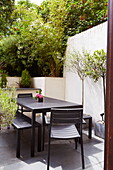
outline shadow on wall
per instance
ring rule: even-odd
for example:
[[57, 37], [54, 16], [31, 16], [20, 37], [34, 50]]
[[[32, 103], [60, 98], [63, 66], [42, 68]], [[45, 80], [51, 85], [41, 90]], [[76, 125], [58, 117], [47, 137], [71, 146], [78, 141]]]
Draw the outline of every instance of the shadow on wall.
[[84, 108], [84, 112], [89, 114], [92, 115], [93, 119], [93, 121], [96, 121], [101, 120], [100, 114], [104, 112], [104, 104], [103, 95], [102, 82], [100, 79], [99, 81], [95, 83], [92, 79], [86, 78], [85, 81], [85, 93], [84, 97], [85, 95], [84, 103], [85, 107]]

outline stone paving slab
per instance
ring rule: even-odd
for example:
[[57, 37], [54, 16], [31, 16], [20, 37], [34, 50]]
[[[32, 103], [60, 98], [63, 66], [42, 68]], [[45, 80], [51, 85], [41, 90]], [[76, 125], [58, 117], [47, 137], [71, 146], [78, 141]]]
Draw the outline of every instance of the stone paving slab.
[[[15, 131], [12, 127], [11, 129], [2, 131], [0, 131], [0, 170], [46, 170], [47, 152], [47, 139], [46, 142], [45, 147], [45, 151], [41, 152], [36, 152], [35, 157], [30, 157], [30, 130], [26, 130], [22, 132], [22, 136], [21, 141], [22, 139], [21, 152], [21, 157], [20, 159], [16, 158], [16, 154], [15, 150], [16, 146], [16, 135]], [[54, 141], [56, 142], [52, 142], [51, 149], [51, 159], [50, 170], [78, 170], [82, 169], [81, 166], [81, 160], [80, 148], [79, 144], [77, 150], [74, 150], [74, 142], [72, 141], [65, 142], [63, 141]], [[86, 130], [85, 133], [83, 137], [84, 139], [84, 150], [86, 169], [89, 170], [101, 170], [103, 169], [104, 155], [104, 140], [94, 136], [94, 134], [92, 139], [88, 139], [87, 134], [86, 136], [87, 132]]]

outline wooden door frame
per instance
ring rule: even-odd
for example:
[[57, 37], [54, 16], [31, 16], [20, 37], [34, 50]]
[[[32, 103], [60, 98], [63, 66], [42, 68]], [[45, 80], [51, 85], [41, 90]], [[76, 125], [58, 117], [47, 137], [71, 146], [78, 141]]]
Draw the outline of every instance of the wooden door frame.
[[108, 31], [107, 48], [107, 67], [106, 84], [106, 97], [105, 114], [105, 144], [104, 161], [104, 170], [112, 170], [113, 168], [113, 0], [109, 0], [108, 5]]

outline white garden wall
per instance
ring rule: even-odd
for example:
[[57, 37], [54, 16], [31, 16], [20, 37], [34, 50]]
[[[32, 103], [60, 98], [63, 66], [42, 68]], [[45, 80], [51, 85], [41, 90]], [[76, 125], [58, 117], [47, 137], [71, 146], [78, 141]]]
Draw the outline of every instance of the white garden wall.
[[43, 95], [50, 97], [51, 97], [64, 100], [65, 98], [65, 80], [64, 78], [50, 77], [35, 77], [37, 78], [33, 78], [33, 87], [36, 88], [41, 88], [42, 90]]
[[[23, 93], [23, 92], [25, 93], [32, 92], [34, 96], [37, 88], [41, 88], [42, 90], [42, 94], [49, 97], [60, 99], [64, 100], [65, 98], [65, 80], [64, 78], [56, 77], [36, 77], [32, 78], [32, 87], [36, 89], [29, 88], [31, 89], [26, 90], [28, 89], [23, 90], [22, 88], [22, 92], [19, 88], [18, 91], [18, 93]], [[8, 83], [8, 87], [14, 87], [18, 88], [19, 86], [19, 82], [21, 79], [21, 77], [7, 77]]]
[[21, 79], [21, 77], [7, 77], [7, 82], [8, 80], [7, 85], [9, 87], [19, 87], [19, 83]]
[[35, 77], [32, 79], [33, 87], [36, 88], [41, 88], [42, 90], [43, 95], [45, 95], [45, 77]]
[[[78, 51], [82, 52], [83, 48], [91, 53], [95, 51], [95, 50], [99, 50], [104, 49], [106, 52], [107, 46], [107, 22], [106, 22], [102, 24], [101, 24], [81, 33], [69, 38], [67, 44], [66, 57], [66, 59], [71, 52], [72, 54], [72, 51]], [[100, 79], [97, 83], [92, 82], [94, 81], [86, 77], [84, 84], [84, 113], [87, 113], [93, 116], [93, 121], [101, 119], [100, 118], [100, 113], [103, 113], [104, 110], [103, 99], [102, 83]], [[72, 101], [77, 103], [81, 103], [82, 101], [82, 95], [81, 91], [82, 86], [81, 85], [81, 81], [78, 76], [77, 74], [70, 72], [65, 68], [64, 70], [65, 84], [65, 99], [69, 101]]]

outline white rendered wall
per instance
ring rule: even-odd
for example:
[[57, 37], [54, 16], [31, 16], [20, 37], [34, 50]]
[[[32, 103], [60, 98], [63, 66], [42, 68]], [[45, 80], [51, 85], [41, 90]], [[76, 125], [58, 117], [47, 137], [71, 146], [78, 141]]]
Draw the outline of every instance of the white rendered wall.
[[[42, 94], [46, 96], [58, 99], [60, 99], [64, 100], [65, 98], [65, 78], [55, 77], [36, 77], [32, 78], [32, 87], [34, 88], [40, 88], [42, 89]], [[21, 77], [7, 77], [8, 82], [7, 86], [8, 84], [8, 87], [19, 87], [19, 82], [21, 79]], [[36, 90], [34, 89], [33, 91], [33, 95], [34, 94]], [[25, 93], [30, 91], [28, 90], [26, 89]], [[18, 94], [19, 93], [22, 91], [18, 90]], [[30, 92], [32, 91], [32, 89], [31, 87]]]
[[19, 83], [21, 79], [21, 77], [7, 77], [7, 82], [8, 80], [7, 85], [9, 87], [19, 87]]
[[[91, 53], [95, 51], [95, 50], [99, 50], [104, 49], [106, 52], [107, 48], [107, 22], [101, 24], [81, 33], [69, 38], [67, 43], [66, 58], [73, 51], [81, 51], [84, 49], [90, 52]], [[86, 78], [84, 82], [84, 113], [88, 113], [88, 114], [92, 115], [94, 121], [100, 119], [100, 113], [104, 113], [103, 96], [102, 81], [100, 80], [96, 83], [94, 83], [92, 79]], [[76, 74], [68, 71], [69, 70], [64, 69], [65, 85], [65, 99], [69, 101], [74, 101], [72, 102], [80, 103], [82, 102], [82, 98], [81, 89], [82, 88], [80, 79], [79, 78]]]
[[65, 89], [65, 83], [64, 78], [49, 77], [46, 77], [45, 84], [46, 84], [45, 89], [45, 94], [46, 96], [55, 98], [60, 99], [65, 99], [65, 93], [64, 95]]
[[63, 99], [61, 100], [65, 99], [65, 80], [64, 78], [50, 77], [35, 77], [37, 78], [33, 78], [33, 87], [36, 88], [41, 88], [42, 90], [43, 95], [54, 98], [59, 99]]
[[82, 84], [80, 79], [77, 74], [70, 72], [66, 72], [65, 83], [65, 100], [72, 102], [78, 103], [81, 104], [82, 102]]
[[33, 87], [36, 88], [41, 88], [42, 90], [42, 94], [45, 95], [45, 77], [35, 77], [33, 78], [32, 79]]

